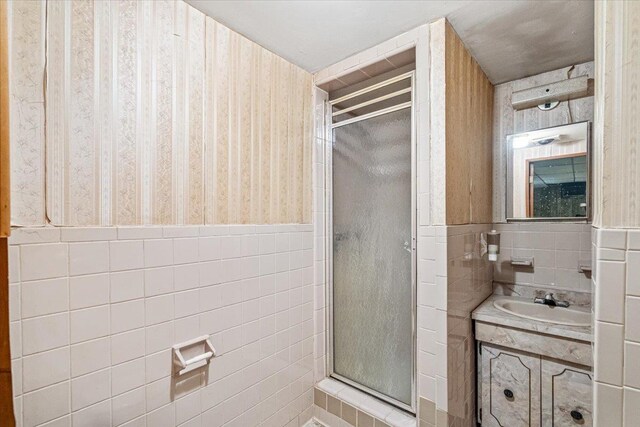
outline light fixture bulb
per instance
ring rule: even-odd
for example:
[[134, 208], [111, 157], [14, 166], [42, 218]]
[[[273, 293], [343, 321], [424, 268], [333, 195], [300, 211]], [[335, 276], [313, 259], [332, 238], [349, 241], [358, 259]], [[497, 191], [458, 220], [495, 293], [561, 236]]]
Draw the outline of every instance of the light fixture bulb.
[[523, 134], [525, 135], [518, 135], [513, 137], [512, 142], [513, 149], [524, 148], [528, 146], [530, 142], [530, 138], [528, 134]]

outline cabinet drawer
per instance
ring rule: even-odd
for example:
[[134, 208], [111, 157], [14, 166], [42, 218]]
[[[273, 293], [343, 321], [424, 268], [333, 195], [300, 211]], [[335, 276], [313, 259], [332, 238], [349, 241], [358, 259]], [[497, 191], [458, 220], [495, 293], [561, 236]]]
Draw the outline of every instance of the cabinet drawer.
[[540, 427], [540, 358], [516, 351], [482, 344], [482, 427]]
[[476, 321], [475, 328], [476, 339], [483, 342], [492, 344], [496, 346], [511, 348], [573, 363], [587, 366], [591, 366], [592, 362], [592, 354], [591, 343], [586, 341], [580, 341], [562, 337], [557, 337], [541, 333], [511, 328], [484, 322]]
[[593, 425], [592, 410], [592, 377], [590, 372], [579, 366], [560, 363], [551, 360], [543, 359], [541, 365], [542, 409], [542, 419], [544, 427], [589, 427]]

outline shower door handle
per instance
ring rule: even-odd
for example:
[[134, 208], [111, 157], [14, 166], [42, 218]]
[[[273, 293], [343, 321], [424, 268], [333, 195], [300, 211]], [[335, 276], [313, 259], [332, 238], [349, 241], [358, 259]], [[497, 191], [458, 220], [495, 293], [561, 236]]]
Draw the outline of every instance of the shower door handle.
[[356, 240], [356, 241], [360, 240], [360, 233], [358, 232], [353, 232], [347, 231], [349, 232], [334, 232], [333, 236], [333, 240], [334, 242], [338, 242], [346, 240]]
[[336, 231], [333, 238], [334, 242], [338, 242], [349, 239], [350, 235], [348, 232], [341, 233], [337, 232]]

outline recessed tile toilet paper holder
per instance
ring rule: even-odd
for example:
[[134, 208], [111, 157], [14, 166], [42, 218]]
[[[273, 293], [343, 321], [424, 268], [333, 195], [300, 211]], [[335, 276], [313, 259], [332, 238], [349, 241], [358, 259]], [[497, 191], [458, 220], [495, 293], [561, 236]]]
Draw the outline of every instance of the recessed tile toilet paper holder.
[[[216, 356], [216, 352], [209, 339], [210, 335], [206, 335], [177, 344], [172, 347], [173, 351], [173, 371], [174, 375], [182, 375], [204, 366], [208, 364], [212, 358]], [[191, 357], [189, 359], [185, 359], [185, 354], [192, 354], [203, 348], [204, 352]]]

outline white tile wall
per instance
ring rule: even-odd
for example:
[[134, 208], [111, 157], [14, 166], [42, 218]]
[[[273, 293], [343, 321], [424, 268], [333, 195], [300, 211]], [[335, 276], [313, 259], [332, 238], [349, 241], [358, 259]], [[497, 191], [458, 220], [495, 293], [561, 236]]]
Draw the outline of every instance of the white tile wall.
[[640, 280], [640, 271], [638, 267], [640, 259], [640, 231], [635, 230], [594, 229], [594, 247], [595, 271], [593, 283], [595, 290], [594, 297], [595, 315], [594, 372], [595, 379], [594, 392], [594, 426], [621, 427], [632, 427], [638, 425], [638, 406], [640, 402], [640, 316], [640, 301], [637, 291]]
[[22, 401], [23, 417], [22, 421], [24, 426], [34, 426], [39, 425], [57, 418], [63, 417], [69, 413], [70, 403], [69, 381], [65, 381], [48, 387], [42, 388], [34, 392], [26, 393], [22, 396]]
[[68, 254], [68, 245], [60, 243], [53, 243], [51, 244], [41, 244], [25, 245], [21, 252], [20, 258], [21, 280], [25, 281], [61, 277], [67, 276], [69, 267]]
[[24, 282], [21, 287], [21, 309], [22, 317], [27, 318], [49, 314], [57, 313], [69, 310], [69, 303], [68, 278], [57, 278], [59, 279], [41, 280], [28, 282]]
[[445, 227], [420, 226], [418, 236], [418, 285], [417, 289], [418, 315], [417, 321], [418, 375], [419, 395], [437, 404], [439, 408], [446, 410], [447, 400], [446, 385], [444, 394], [437, 394], [437, 384], [446, 382], [447, 375], [446, 364], [446, 351], [441, 350], [446, 347], [446, 312], [447, 308], [446, 291], [446, 268], [436, 276], [436, 266], [438, 261], [443, 262], [446, 266], [447, 252]]
[[[10, 240], [11, 349], [16, 414], [20, 426], [56, 425], [91, 426], [125, 425], [130, 426], [267, 426], [302, 425], [311, 417], [314, 379], [314, 297], [317, 293], [314, 282], [313, 225], [279, 225], [275, 226], [152, 227], [48, 229], [15, 229]], [[170, 345], [208, 333], [219, 354], [208, 367], [183, 378], [172, 378]]]
[[[494, 269], [494, 281], [546, 288], [552, 288], [584, 292], [591, 292], [591, 278], [584, 273], [578, 272], [578, 265], [591, 265], [591, 224], [556, 223], [502, 223], [493, 224], [493, 228], [501, 232], [501, 245], [499, 257]], [[511, 257], [534, 257], [534, 268], [513, 267], [510, 263]]]
[[594, 366], [597, 366], [594, 373], [596, 381], [604, 382], [610, 384], [622, 384], [623, 362], [623, 325], [596, 321], [595, 325], [594, 342]]
[[[312, 243], [314, 250], [314, 270], [313, 274], [314, 288], [313, 302], [314, 314], [313, 318], [314, 330], [314, 382], [318, 382], [326, 377], [326, 354], [327, 348], [326, 344], [327, 336], [326, 332], [327, 310], [326, 298], [328, 294], [327, 289], [328, 284], [326, 278], [326, 244], [327, 234], [324, 221], [328, 213], [328, 208], [325, 202], [325, 195], [329, 194], [324, 180], [319, 180], [316, 171], [324, 169], [330, 155], [327, 145], [327, 138], [325, 126], [328, 123], [324, 103], [328, 98], [327, 93], [317, 88], [314, 91], [314, 114], [315, 118], [313, 164], [314, 171], [313, 178], [314, 199], [313, 203], [314, 231]], [[278, 236], [273, 239], [262, 239], [259, 243], [260, 248], [270, 253], [288, 246], [287, 242]], [[269, 284], [265, 283], [265, 287], [280, 287], [279, 283]]]
[[[594, 382], [594, 427], [615, 427], [622, 426], [623, 412], [623, 392], [622, 388], [612, 386], [604, 383]], [[635, 424], [627, 424], [631, 427]]]
[[69, 278], [69, 308], [72, 310], [91, 307], [106, 304], [110, 301], [109, 288], [109, 274], [98, 274], [94, 275], [89, 275]]

